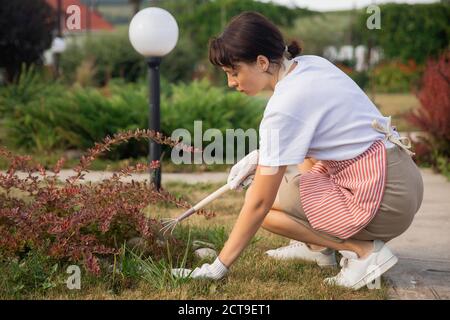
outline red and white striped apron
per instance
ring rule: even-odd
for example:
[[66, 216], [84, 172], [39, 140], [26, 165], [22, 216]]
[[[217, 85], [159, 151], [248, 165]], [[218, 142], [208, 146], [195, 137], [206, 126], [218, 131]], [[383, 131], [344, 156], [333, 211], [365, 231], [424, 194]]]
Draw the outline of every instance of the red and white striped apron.
[[[383, 140], [376, 140], [364, 153], [352, 159], [341, 161], [332, 161], [326, 160], [317, 162], [310, 171], [300, 176], [300, 199], [307, 218], [313, 229], [329, 234], [342, 239], [347, 239], [362, 229], [373, 219], [379, 208], [384, 192], [386, 176], [386, 149]], [[375, 129], [386, 134], [386, 139], [399, 146], [410, 154], [413, 154], [409, 151], [410, 145], [406, 146], [401, 143], [402, 138], [395, 137], [392, 133], [389, 119], [387, 129], [382, 127], [376, 121], [372, 125]]]

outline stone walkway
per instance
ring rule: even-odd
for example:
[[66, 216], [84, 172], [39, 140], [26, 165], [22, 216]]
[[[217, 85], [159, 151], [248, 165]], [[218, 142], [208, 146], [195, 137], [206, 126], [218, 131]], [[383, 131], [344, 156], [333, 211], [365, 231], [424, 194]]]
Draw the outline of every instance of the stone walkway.
[[434, 174], [431, 170], [425, 169], [422, 173], [424, 184], [424, 198], [421, 207], [409, 229], [399, 237], [390, 241], [388, 245], [399, 258], [398, 264], [386, 273], [386, 278], [392, 283], [391, 295], [392, 299], [450, 299], [450, 184], [443, 175]]

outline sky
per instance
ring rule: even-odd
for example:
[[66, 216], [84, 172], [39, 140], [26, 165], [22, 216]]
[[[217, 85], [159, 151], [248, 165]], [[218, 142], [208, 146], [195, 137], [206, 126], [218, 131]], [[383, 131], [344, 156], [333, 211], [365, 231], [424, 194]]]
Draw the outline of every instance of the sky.
[[[345, 10], [355, 8], [362, 8], [368, 5], [373, 4], [379, 4], [391, 2], [402, 3], [427, 3], [440, 2], [437, 0], [270, 0], [273, 2], [289, 6], [296, 6], [309, 9], [311, 10], [322, 11]], [[269, 2], [269, 0], [258, 0], [264, 2]]]

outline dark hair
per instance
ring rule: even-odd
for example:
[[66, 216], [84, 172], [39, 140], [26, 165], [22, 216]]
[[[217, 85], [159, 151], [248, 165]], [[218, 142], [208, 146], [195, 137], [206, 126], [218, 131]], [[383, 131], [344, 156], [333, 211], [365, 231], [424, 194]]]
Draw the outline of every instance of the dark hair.
[[277, 26], [264, 16], [256, 12], [246, 11], [233, 18], [220, 36], [212, 38], [209, 43], [209, 59], [212, 64], [217, 66], [234, 68], [237, 62], [242, 62], [251, 63], [255, 62], [258, 55], [265, 55], [271, 63], [279, 64], [285, 55], [289, 60], [300, 54], [302, 50], [297, 41], [292, 41], [288, 48], [288, 52], [285, 52], [285, 43], [281, 33]]

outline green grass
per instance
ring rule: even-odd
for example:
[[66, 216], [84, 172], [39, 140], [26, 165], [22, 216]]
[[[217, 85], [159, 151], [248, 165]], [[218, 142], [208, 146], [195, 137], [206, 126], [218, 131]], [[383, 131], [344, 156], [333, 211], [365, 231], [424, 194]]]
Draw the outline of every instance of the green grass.
[[[288, 240], [262, 229], [258, 231], [252, 242], [232, 267], [228, 275], [219, 281], [185, 279], [181, 280], [173, 279], [169, 273], [170, 267], [181, 267], [194, 268], [212, 260], [196, 258], [193, 254], [192, 242], [198, 240], [212, 243], [218, 250], [222, 248], [244, 202], [244, 193], [230, 191], [209, 205], [206, 209], [215, 211], [216, 216], [208, 219], [200, 215], [194, 215], [179, 225], [173, 234], [185, 244], [182, 248], [166, 248], [168, 258], [157, 261], [127, 251], [108, 262], [114, 271], [97, 278], [82, 272], [81, 290], [67, 290], [65, 282], [68, 276], [65, 272], [67, 266], [61, 263], [54, 273], [51, 268], [55, 263], [42, 258], [23, 262], [31, 264], [20, 273], [13, 271], [8, 263], [0, 262], [0, 299], [387, 299], [387, 286], [383, 280], [381, 289], [375, 290], [363, 289], [355, 291], [342, 288], [325, 286], [322, 282], [324, 278], [337, 274], [338, 268], [328, 268], [322, 269], [313, 263], [301, 261], [278, 261], [268, 258], [263, 254], [266, 250], [287, 244]], [[181, 195], [193, 204], [221, 186], [220, 184], [199, 183], [194, 185], [177, 182], [168, 182], [162, 186], [175, 194]], [[183, 210], [172, 205], [163, 204], [149, 207], [146, 213], [153, 217], [173, 217], [179, 215]], [[26, 290], [13, 290], [21, 281], [26, 283]], [[35, 278], [37, 272], [39, 281], [30, 281]]]

